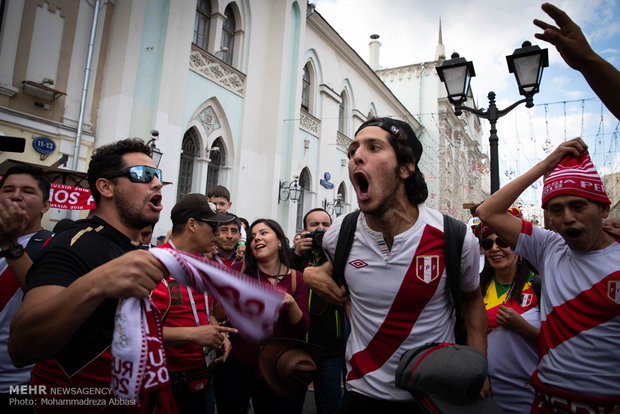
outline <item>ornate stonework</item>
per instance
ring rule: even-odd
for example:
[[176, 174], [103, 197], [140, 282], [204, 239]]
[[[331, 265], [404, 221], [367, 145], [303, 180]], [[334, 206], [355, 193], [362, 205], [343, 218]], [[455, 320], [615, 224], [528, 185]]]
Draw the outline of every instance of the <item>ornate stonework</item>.
[[302, 110], [300, 113], [300, 128], [305, 131], [319, 138], [319, 131], [320, 121], [316, 118], [306, 112]]
[[346, 153], [348, 149], [348, 148], [352, 142], [352, 139], [339, 132], [337, 132], [337, 147]]
[[245, 75], [224, 63], [210, 54], [192, 45], [192, 50], [190, 55], [189, 66], [191, 70], [211, 80], [243, 98], [245, 90], [245, 83], [246, 79]]
[[215, 130], [221, 128], [220, 123], [218, 118], [212, 106], [209, 106], [203, 110], [197, 117], [201, 122], [208, 134]]

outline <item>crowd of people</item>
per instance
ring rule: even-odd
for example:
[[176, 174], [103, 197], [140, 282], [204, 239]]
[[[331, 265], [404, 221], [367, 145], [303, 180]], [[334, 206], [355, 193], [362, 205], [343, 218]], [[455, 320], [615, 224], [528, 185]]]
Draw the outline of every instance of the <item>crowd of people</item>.
[[[251, 224], [231, 212], [231, 194], [223, 185], [182, 197], [171, 210], [172, 229], [152, 247], [153, 229], [163, 207], [162, 174], [151, 158], [151, 148], [138, 139], [126, 139], [95, 149], [88, 168], [88, 182], [96, 206], [86, 219], [60, 223], [52, 232], [42, 229], [41, 219], [49, 208], [49, 182], [41, 169], [22, 165], [8, 170], [0, 182], [0, 403], [4, 412], [43, 412], [240, 413], [302, 413], [310, 383], [317, 413], [409, 413], [442, 412], [448, 405], [458, 412], [556, 413], [620, 413], [620, 281], [620, 235], [616, 219], [608, 219], [611, 202], [580, 137], [564, 143], [530, 170], [499, 190], [475, 209], [475, 226], [465, 226], [424, 205], [428, 192], [423, 172], [418, 167], [424, 148], [409, 124], [392, 118], [372, 118], [360, 125], [348, 150], [348, 170], [360, 210], [334, 220], [323, 208], [312, 208], [303, 217], [303, 231], [290, 242], [280, 224], [271, 218], [255, 218]], [[225, 297], [191, 284], [156, 258], [157, 249], [186, 252], [260, 292], [278, 292], [279, 307], [268, 336], [259, 340], [247, 334], [226, 309]], [[558, 26], [534, 20], [545, 32], [536, 36], [555, 45], [570, 66], [580, 71], [614, 114], [620, 115], [618, 71], [592, 51], [577, 25], [560, 9], [547, 3], [542, 6]], [[542, 204], [549, 228], [534, 227], [513, 204], [521, 193], [544, 175]], [[446, 372], [444, 366], [470, 367], [438, 384], [416, 384], [419, 362], [409, 366], [411, 352], [428, 360], [450, 354], [450, 360], [438, 360], [436, 372]], [[127, 298], [139, 298], [139, 319], [118, 311]], [[143, 336], [134, 349], [128, 320], [138, 320]], [[480, 359], [468, 359], [468, 353], [437, 353], [446, 347], [474, 352]], [[465, 381], [467, 369], [483, 372], [474, 383]], [[136, 358], [117, 356], [123, 348], [137, 352]], [[395, 379], [405, 366], [406, 382]]]

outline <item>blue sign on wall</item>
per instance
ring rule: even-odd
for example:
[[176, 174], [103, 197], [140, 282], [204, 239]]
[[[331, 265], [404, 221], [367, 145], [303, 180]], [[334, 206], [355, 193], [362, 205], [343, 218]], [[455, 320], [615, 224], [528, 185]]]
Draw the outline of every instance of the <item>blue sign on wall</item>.
[[334, 186], [334, 184], [328, 181], [331, 179], [331, 176], [329, 172], [325, 172], [324, 175], [324, 179], [320, 179], [320, 184], [324, 187], [328, 189], [332, 189]]
[[48, 155], [54, 152], [56, 148], [56, 144], [51, 138], [43, 136], [39, 136], [34, 139], [32, 144], [34, 149], [38, 152], [42, 154]]

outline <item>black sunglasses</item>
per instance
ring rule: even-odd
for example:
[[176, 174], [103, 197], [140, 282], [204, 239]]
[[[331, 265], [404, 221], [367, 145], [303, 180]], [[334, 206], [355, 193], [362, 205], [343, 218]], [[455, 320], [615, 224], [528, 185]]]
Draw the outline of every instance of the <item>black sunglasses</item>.
[[150, 183], [156, 176], [161, 183], [162, 179], [162, 173], [160, 169], [154, 167], [137, 165], [139, 166], [133, 166], [122, 169], [117, 172], [102, 177], [108, 179], [117, 177], [126, 176], [133, 182], [140, 183]]
[[480, 240], [480, 244], [483, 249], [486, 250], [490, 250], [493, 246], [494, 242], [500, 248], [506, 248], [510, 246], [505, 242], [499, 238], [493, 239], [488, 238]]

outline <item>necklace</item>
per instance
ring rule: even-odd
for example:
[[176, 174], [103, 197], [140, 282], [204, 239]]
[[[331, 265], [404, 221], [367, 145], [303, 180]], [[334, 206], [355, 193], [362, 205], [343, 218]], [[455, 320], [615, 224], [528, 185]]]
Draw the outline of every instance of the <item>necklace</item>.
[[[266, 274], [268, 273], [262, 272], [264, 273], [267, 279], [275, 279], [275, 283], [273, 284], [278, 284], [280, 280], [280, 275], [282, 264], [281, 262], [280, 262], [277, 273], [275, 276], [271, 275]], [[260, 274], [262, 271], [259, 269], [257, 269], [257, 275], [260, 282]]]

